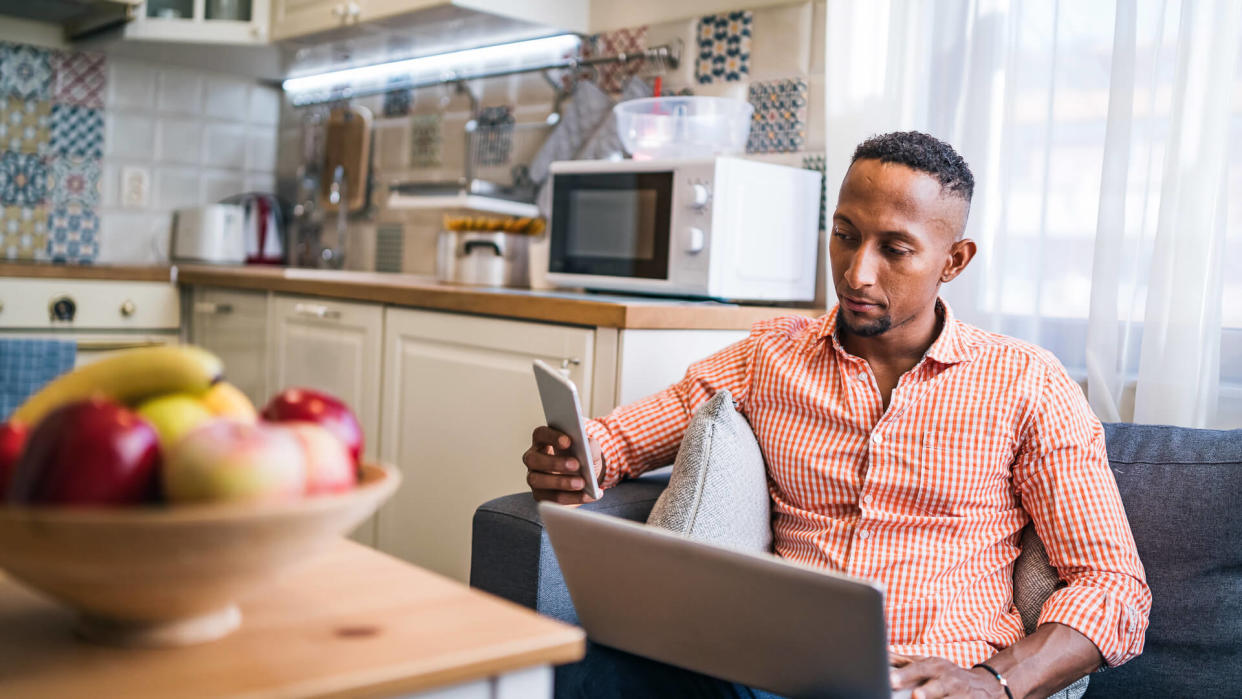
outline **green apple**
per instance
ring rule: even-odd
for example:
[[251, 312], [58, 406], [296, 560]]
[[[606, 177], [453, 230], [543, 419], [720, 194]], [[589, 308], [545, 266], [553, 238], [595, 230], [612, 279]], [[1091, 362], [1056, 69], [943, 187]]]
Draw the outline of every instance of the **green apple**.
[[182, 393], [173, 393], [159, 396], [146, 400], [137, 406], [136, 412], [153, 426], [158, 434], [161, 447], [166, 451], [176, 444], [185, 434], [214, 417], [213, 413], [204, 402], [194, 395]]
[[278, 425], [256, 424], [230, 418], [217, 418], [201, 425], [187, 434], [165, 455], [161, 474], [164, 493], [169, 502], [286, 501], [302, 497], [307, 488], [308, 468], [302, 441], [291, 430]]

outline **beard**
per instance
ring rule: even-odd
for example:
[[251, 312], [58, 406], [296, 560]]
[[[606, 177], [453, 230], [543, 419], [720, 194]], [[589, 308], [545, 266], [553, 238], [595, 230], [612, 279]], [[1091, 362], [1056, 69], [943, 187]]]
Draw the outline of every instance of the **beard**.
[[851, 334], [861, 337], [874, 337], [880, 335], [892, 328], [892, 319], [891, 315], [885, 315], [875, 320], [860, 324], [851, 323], [846, 317], [844, 313], [839, 313], [839, 318], [844, 329]]

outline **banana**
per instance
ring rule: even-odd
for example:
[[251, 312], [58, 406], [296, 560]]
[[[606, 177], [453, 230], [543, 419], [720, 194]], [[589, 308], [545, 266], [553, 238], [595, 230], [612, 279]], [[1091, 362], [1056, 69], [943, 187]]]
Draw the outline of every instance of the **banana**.
[[117, 351], [59, 377], [29, 398], [12, 414], [11, 419], [33, 426], [50, 411], [64, 404], [100, 395], [126, 404], [163, 393], [182, 392], [197, 394], [204, 392], [221, 376], [223, 367], [220, 358], [196, 345], [154, 347]]

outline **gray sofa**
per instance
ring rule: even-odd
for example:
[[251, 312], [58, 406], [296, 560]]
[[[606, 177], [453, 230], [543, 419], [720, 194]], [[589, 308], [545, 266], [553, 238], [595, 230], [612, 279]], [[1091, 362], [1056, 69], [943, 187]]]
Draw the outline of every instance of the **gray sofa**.
[[[1109, 457], [1154, 597], [1144, 654], [1125, 665], [1093, 674], [1086, 697], [1242, 697], [1242, 430], [1218, 431], [1156, 426], [1105, 424]], [[474, 519], [471, 585], [557, 618], [576, 624], [576, 615], [529, 492], [488, 501], [477, 509]], [[642, 522], [667, 482], [667, 470], [622, 483], [587, 508]]]

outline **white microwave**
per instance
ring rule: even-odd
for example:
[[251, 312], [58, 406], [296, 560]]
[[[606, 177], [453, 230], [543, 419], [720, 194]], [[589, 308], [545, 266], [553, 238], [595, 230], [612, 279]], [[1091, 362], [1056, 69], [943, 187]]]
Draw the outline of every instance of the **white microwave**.
[[733, 157], [718, 157], [710, 159], [629, 161], [567, 161], [552, 163], [548, 280], [559, 286], [645, 294], [757, 301], [808, 301], [814, 299], [821, 178], [819, 172]]

